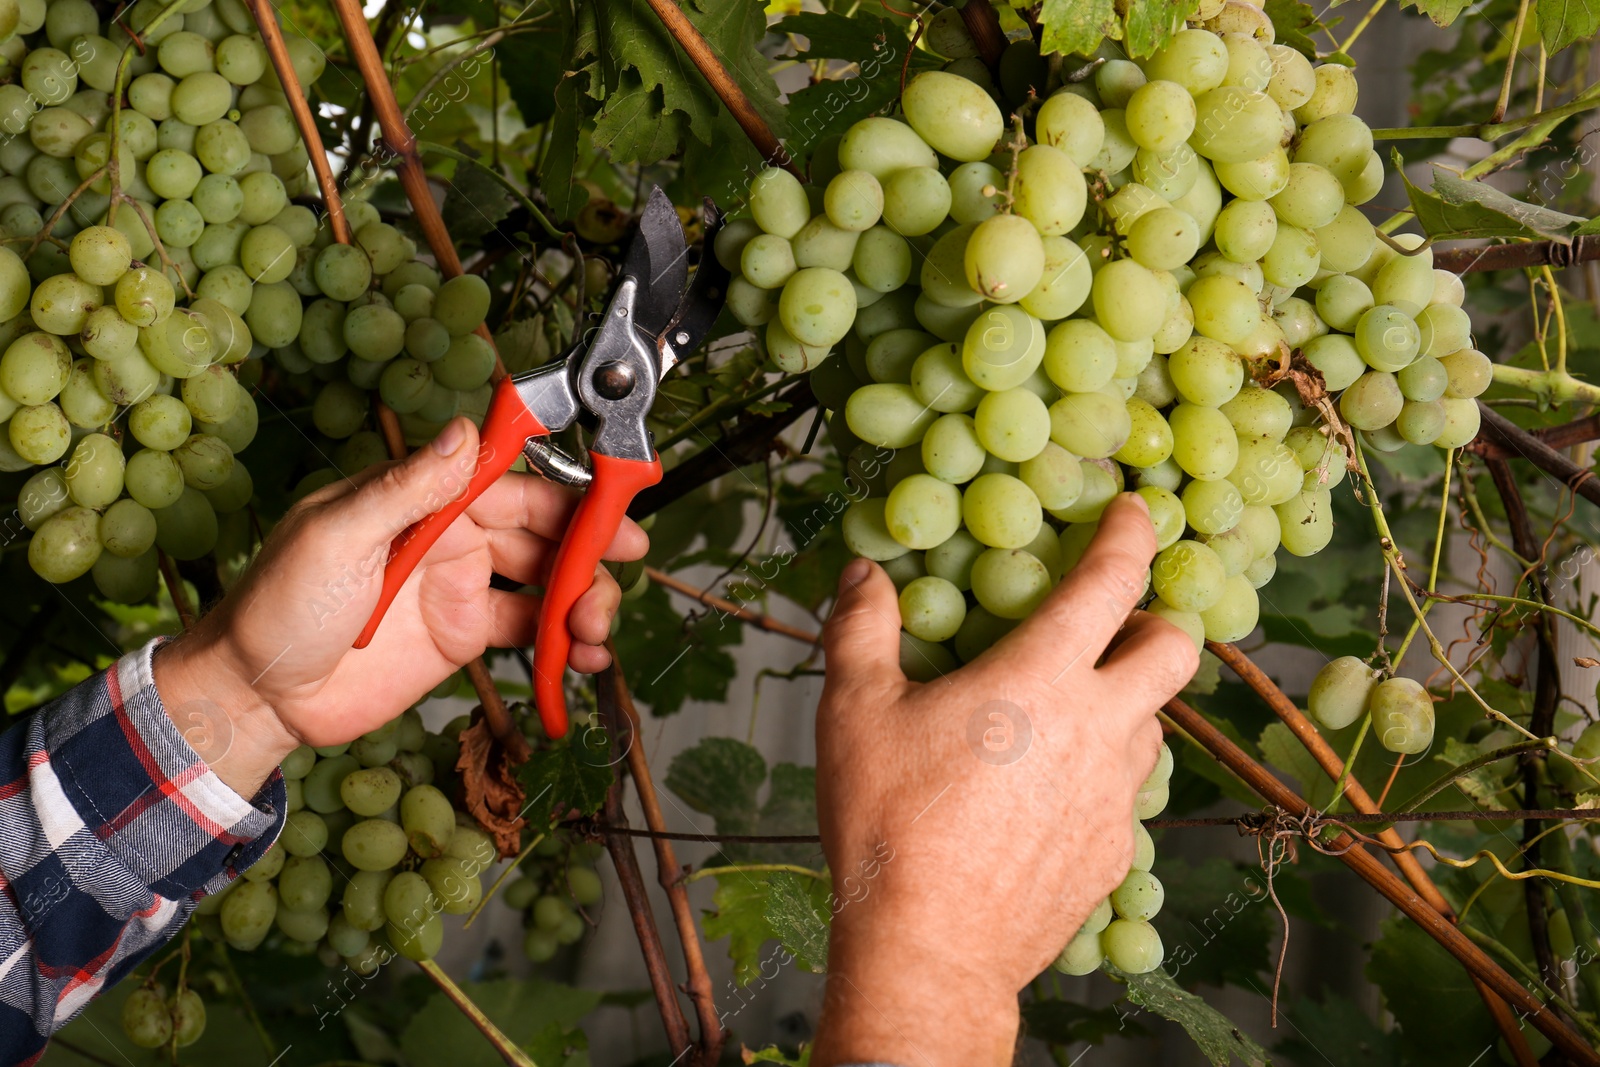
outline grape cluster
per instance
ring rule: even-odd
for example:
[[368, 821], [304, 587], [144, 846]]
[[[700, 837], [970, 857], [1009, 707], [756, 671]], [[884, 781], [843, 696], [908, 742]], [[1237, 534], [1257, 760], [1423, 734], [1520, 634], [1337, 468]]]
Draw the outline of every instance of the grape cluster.
[[137, 1047], [155, 1048], [170, 1045], [180, 1048], [190, 1046], [203, 1035], [206, 1024], [206, 1009], [202, 997], [192, 989], [184, 988], [167, 997], [159, 985], [152, 984], [136, 988], [123, 1003], [120, 1019], [124, 1033]]
[[503, 899], [508, 906], [523, 911], [526, 930], [522, 947], [527, 958], [534, 963], [543, 963], [551, 959], [561, 946], [576, 943], [585, 932], [586, 924], [576, 909], [598, 905], [604, 896], [602, 882], [593, 865], [604, 852], [604, 847], [595, 843], [571, 841], [563, 832], [552, 832], [537, 843], [529, 857], [522, 862], [522, 874], [503, 889]]
[[[936, 21], [935, 43], [954, 61], [907, 83], [899, 117], [868, 117], [815, 154], [809, 187], [782, 170], [763, 170], [750, 185], [749, 212], [718, 235], [717, 258], [735, 272], [727, 304], [783, 371], [807, 371], [851, 480], [865, 492], [843, 515], [843, 537], [854, 552], [882, 563], [900, 591], [903, 666], [924, 680], [976, 657], [1030, 613], [1081, 557], [1109, 500], [1127, 488], [1146, 499], [1159, 543], [1146, 607], [1201, 643], [1242, 639], [1259, 621], [1258, 590], [1274, 576], [1278, 548], [1300, 557], [1321, 551], [1333, 533], [1331, 491], [1344, 479], [1355, 440], [1385, 452], [1412, 443], [1457, 448], [1473, 438], [1491, 364], [1473, 348], [1459, 279], [1435, 268], [1419, 237], [1383, 240], [1358, 207], [1378, 193], [1384, 173], [1368, 127], [1355, 115], [1354, 73], [1276, 43], [1270, 18], [1247, 2], [1224, 0], [1148, 59], [1132, 62], [1110, 48], [1048, 68], [1031, 40], [1008, 46], [997, 88], [956, 19]], [[1061, 958], [1060, 968], [1082, 974], [1105, 957], [1130, 973], [1156, 967], [1164, 950], [1148, 921], [1162, 901], [1141, 830], [1139, 863]], [[1374, 708], [1421, 735], [1415, 693], [1393, 680], [1377, 688]], [[1141, 819], [1161, 811], [1172, 757], [1168, 752], [1138, 801]], [[1000, 98], [1019, 103], [1008, 128]]]
[[[0, 86], [0, 432], [0, 472], [42, 467], [21, 488], [18, 517], [33, 534], [27, 553], [35, 573], [57, 584], [91, 573], [102, 595], [123, 602], [141, 601], [155, 589], [158, 549], [179, 560], [198, 559], [217, 546], [220, 517], [241, 512], [254, 494], [250, 473], [236, 457], [255, 437], [259, 415], [251, 390], [269, 350], [288, 377], [315, 394], [311, 422], [329, 438], [350, 439], [368, 418], [372, 391], [401, 414], [409, 438], [420, 441], [463, 407], [482, 413], [495, 351], [475, 333], [488, 311], [489, 288], [478, 277], [445, 281], [416, 258], [416, 245], [361, 201], [346, 205], [355, 245], [337, 245], [325, 220], [293, 199], [311, 190], [308, 156], [250, 14], [241, 0], [138, 1], [108, 25], [88, 0], [0, 2], [0, 30], [16, 22], [0, 49], [11, 83]], [[325, 66], [319, 48], [292, 34], [285, 40], [297, 75], [308, 93]], [[345, 451], [348, 469], [386, 458], [373, 434]], [[328, 470], [304, 489], [332, 479]]]

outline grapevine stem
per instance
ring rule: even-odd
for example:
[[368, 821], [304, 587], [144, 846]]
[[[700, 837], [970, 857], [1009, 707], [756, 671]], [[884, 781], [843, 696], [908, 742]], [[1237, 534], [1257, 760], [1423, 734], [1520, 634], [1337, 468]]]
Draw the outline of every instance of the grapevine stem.
[[1469, 938], [1489, 949], [1510, 963], [1522, 973], [1524, 979], [1544, 994], [1551, 1003], [1561, 1008], [1596, 1044], [1600, 1044], [1600, 1030], [1585, 1016], [1577, 1011], [1558, 993], [1547, 986], [1538, 975], [1518, 956], [1502, 943], [1474, 927], [1463, 926], [1463, 930]]
[[513, 1067], [537, 1067], [535, 1061], [505, 1035], [471, 999], [466, 993], [457, 986], [433, 959], [424, 959], [417, 964], [427, 976], [485, 1037], [507, 1063]]
[[1555, 750], [1556, 738], [1544, 738], [1536, 740], [1524, 740], [1491, 751], [1450, 769], [1422, 790], [1399, 806], [1399, 810], [1413, 811], [1450, 786], [1457, 780], [1481, 768], [1522, 752], [1542, 749]]
[[1566, 376], [1568, 345], [1567, 325], [1562, 296], [1551, 268], [1546, 264], [1542, 269], [1542, 275], [1551, 294], [1552, 306], [1557, 325], [1557, 362], [1555, 373], [1562, 376]]
[[[739, 396], [725, 394], [689, 416], [683, 424], [657, 442], [657, 452], [663, 452], [701, 429], [700, 422], [715, 413], [721, 421], [747, 408], [752, 404], [789, 384], [791, 380], [784, 375], [764, 384], [750, 393]], [[736, 403], [739, 405], [737, 410], [728, 413], [722, 410]]]
[[789, 873], [822, 881], [829, 880], [826, 873], [797, 865], [776, 863], [764, 864], [738, 864], [705, 868], [686, 874], [680, 879], [678, 884], [685, 885], [705, 878], [735, 873]]
[[1366, 738], [1370, 731], [1372, 720], [1370, 713], [1363, 715], [1360, 727], [1348, 755], [1344, 761], [1344, 765], [1335, 783], [1334, 793], [1325, 809], [1331, 814], [1337, 809], [1339, 802], [1345, 793], [1352, 769], [1358, 758]]
[[[111, 191], [111, 198], [107, 211], [107, 225], [114, 226], [119, 194], [121, 190], [119, 154], [120, 138], [120, 117], [126, 77], [134, 55], [135, 43], [129, 43], [124, 49], [117, 66], [111, 95], [111, 111], [109, 121], [107, 172]], [[140, 37], [147, 37], [185, 4], [188, 0], [171, 0], [140, 31]], [[138, 41], [130, 27], [124, 27], [129, 31], [130, 42]]]
[[[1414, 140], [1464, 137], [1492, 141], [1521, 130], [1547, 123], [1555, 123], [1600, 106], [1600, 96], [1585, 95], [1559, 106], [1534, 114], [1501, 122], [1444, 126], [1425, 126], [1390, 128], [1376, 128], [1372, 130], [1373, 140]], [[1473, 177], [1486, 172], [1488, 168], [1478, 169], [1481, 163], [1471, 168], [1477, 172]]]
[[519, 869], [520, 865], [547, 836], [548, 832], [541, 832], [535, 836], [523, 850], [517, 854], [495, 880], [463, 923], [463, 929], [470, 928], [477, 918], [505, 881]]
[[173, 560], [164, 552], [158, 551], [158, 564], [183, 629], [187, 630], [193, 627], [198, 618], [197, 612], [189, 599], [187, 590]]
[[[1431, 562], [1427, 591], [1429, 595], [1422, 606], [1424, 615], [1430, 610], [1433, 602], [1432, 594], [1436, 588], [1440, 560], [1445, 537], [1450, 497], [1450, 489], [1456, 452], [1452, 449], [1446, 451], [1446, 465], [1441, 492], [1441, 501], [1436, 536]], [[1421, 618], [1413, 620], [1391, 662], [1391, 669], [1397, 669], [1421, 625]]]
[[101, 167], [84, 179], [57, 207], [38, 234], [34, 235], [28, 248], [21, 258], [25, 261], [33, 255], [44, 241], [50, 238], [51, 232], [70, 208], [89, 187], [106, 175], [106, 167]]
[[130, 206], [146, 228], [155, 249], [164, 267], [171, 271], [188, 298], [194, 300], [195, 294], [181, 271], [168, 254], [152, 220], [139, 202], [123, 193], [119, 192], [113, 196], [113, 202], [121, 200]]
[[1519, 6], [1510, 39], [1510, 45], [1498, 97], [1491, 115], [1491, 123], [1498, 123], [1502, 121], [1507, 111], [1514, 78], [1514, 72], [1530, 4], [1529, 0], [1520, 0]]
[[1484, 537], [1487, 543], [1503, 552], [1524, 569], [1532, 565], [1531, 561], [1525, 560], [1495, 534], [1477, 498], [1475, 487], [1470, 477], [1463, 477], [1461, 484], [1463, 496], [1466, 501], [1480, 532]]
[[[1372, 22], [1378, 13], [1386, 6], [1387, 0], [1376, 0], [1342, 44], [1338, 45], [1338, 52], [1348, 53], [1349, 49], [1360, 37]], [[1523, 0], [1525, 8], [1528, 0]]]
[[656, 568], [646, 566], [645, 571], [650, 580], [671, 590], [766, 631], [783, 635], [814, 646], [820, 643], [820, 634], [801, 630], [700, 589]]
[[461, 164], [475, 167], [492, 178], [517, 200], [521, 205], [549, 236], [557, 240], [565, 239], [566, 233], [555, 226], [521, 189], [493, 167], [457, 150], [431, 142], [418, 140], [417, 147], [419, 151], [427, 154], [444, 156]]

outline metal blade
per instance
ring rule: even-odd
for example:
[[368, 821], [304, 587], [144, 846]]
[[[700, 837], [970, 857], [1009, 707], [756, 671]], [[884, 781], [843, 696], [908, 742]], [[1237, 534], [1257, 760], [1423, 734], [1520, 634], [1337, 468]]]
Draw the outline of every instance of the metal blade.
[[687, 282], [687, 247], [682, 226], [674, 207], [659, 187], [654, 187], [639, 221], [639, 228], [630, 246], [624, 265], [624, 273], [633, 274], [640, 282], [634, 326], [652, 336], [659, 336], [671, 321], [681, 301]]
[[704, 200], [704, 231], [701, 256], [695, 275], [672, 320], [660, 337], [661, 371], [663, 376], [679, 361], [700, 346], [723, 309], [730, 273], [717, 259], [714, 253], [714, 239], [725, 223], [725, 217], [710, 198]]

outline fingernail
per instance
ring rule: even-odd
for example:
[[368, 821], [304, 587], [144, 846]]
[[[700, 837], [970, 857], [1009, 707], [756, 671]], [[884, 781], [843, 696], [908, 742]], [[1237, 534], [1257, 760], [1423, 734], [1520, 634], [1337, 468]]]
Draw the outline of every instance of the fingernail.
[[841, 576], [841, 591], [856, 586], [866, 578], [870, 572], [870, 564], [863, 558], [855, 558], [844, 569]]
[[435, 452], [443, 456], [449, 456], [459, 449], [465, 438], [465, 432], [460, 417], [451, 420], [432, 442], [432, 447]]
[[1140, 509], [1148, 516], [1150, 512], [1148, 501], [1140, 494], [1136, 492], [1127, 492], [1122, 494], [1123, 499], [1135, 502]]

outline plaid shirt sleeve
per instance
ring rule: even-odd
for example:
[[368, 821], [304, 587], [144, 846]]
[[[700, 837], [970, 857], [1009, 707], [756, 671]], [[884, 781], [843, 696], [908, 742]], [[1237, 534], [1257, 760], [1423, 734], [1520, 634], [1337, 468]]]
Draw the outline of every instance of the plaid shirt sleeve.
[[152, 641], [0, 735], [0, 1064], [34, 1064], [49, 1036], [179, 931], [202, 897], [220, 890], [268, 850], [284, 823], [286, 788], [278, 772], [248, 801], [220, 781], [190, 747], [163, 709], [153, 681], [151, 659], [159, 641]]

